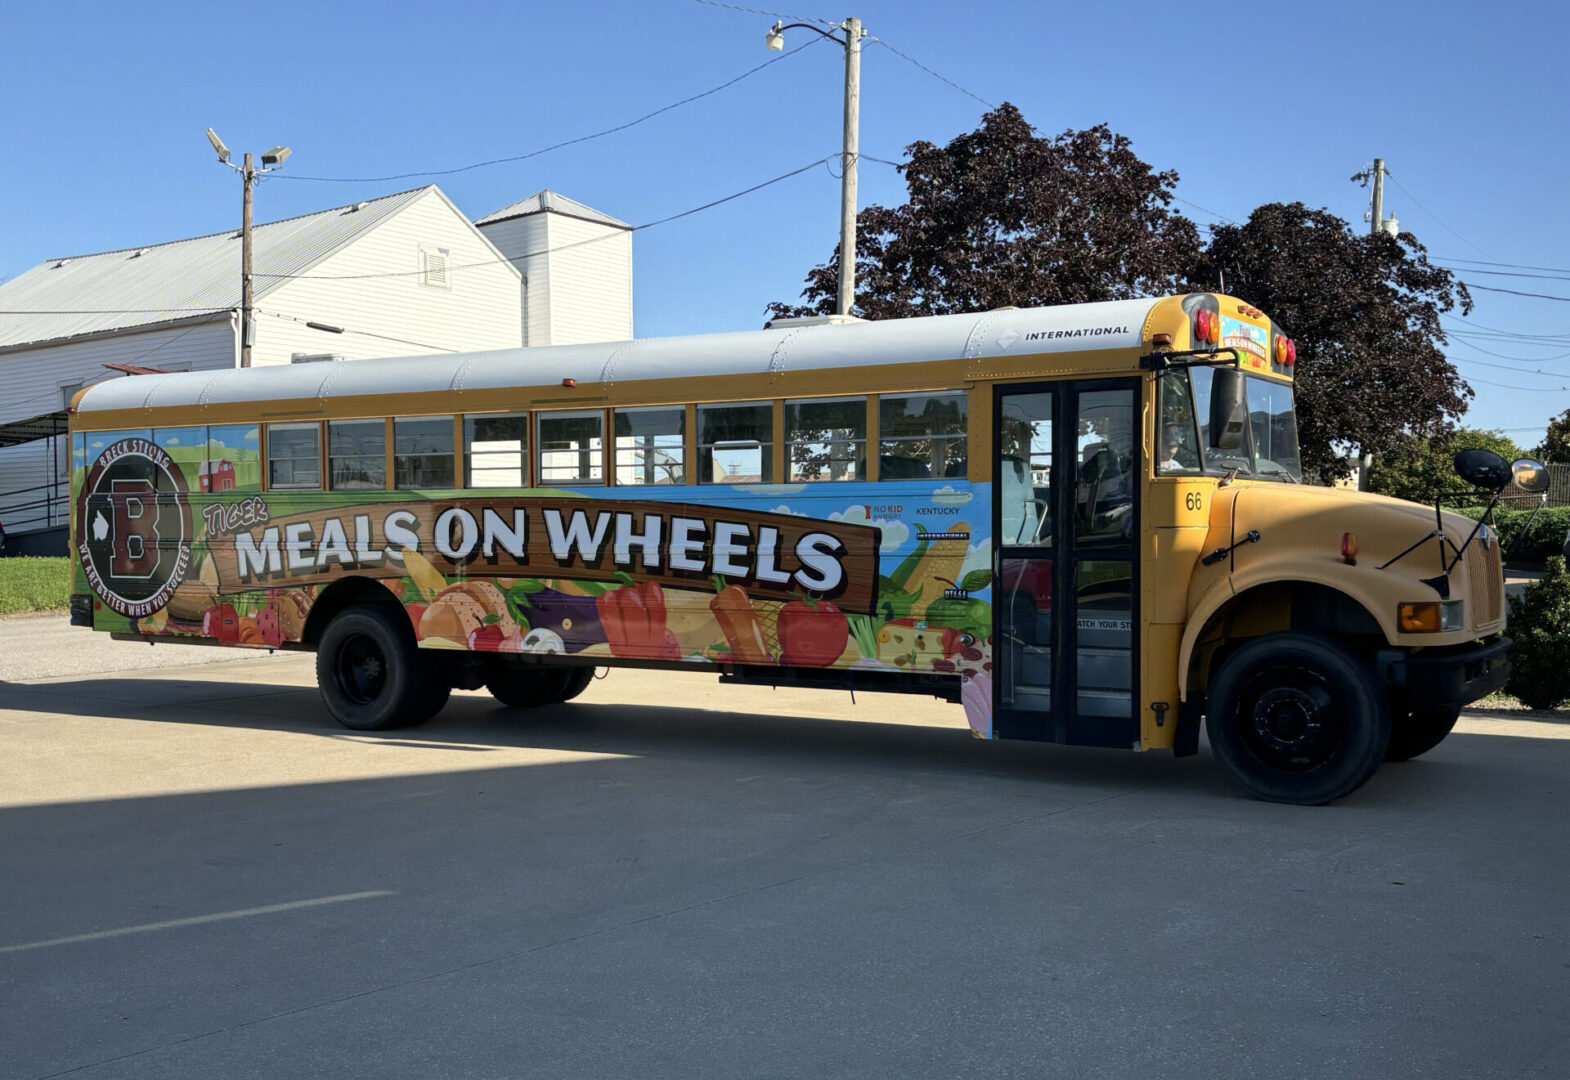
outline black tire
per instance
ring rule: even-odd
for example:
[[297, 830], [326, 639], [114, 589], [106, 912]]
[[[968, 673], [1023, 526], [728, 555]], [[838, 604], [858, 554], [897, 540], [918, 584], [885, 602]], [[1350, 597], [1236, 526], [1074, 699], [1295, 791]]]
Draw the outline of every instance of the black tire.
[[1390, 739], [1385, 755], [1385, 761], [1406, 761], [1432, 750], [1449, 735], [1459, 717], [1460, 709], [1444, 709], [1408, 713], [1393, 717]]
[[416, 646], [410, 622], [402, 612], [374, 605], [357, 605], [335, 615], [324, 632], [317, 648], [316, 668], [319, 689], [328, 711], [344, 727], [363, 731], [388, 730], [415, 725], [431, 717], [444, 705], [451, 690], [450, 683], [437, 677]]
[[1373, 671], [1363, 659], [1329, 639], [1305, 633], [1283, 632], [1251, 640], [1225, 659], [1211, 684], [1205, 724], [1210, 744], [1227, 777], [1246, 794], [1261, 800], [1317, 806], [1344, 796], [1360, 787], [1378, 769], [1390, 739], [1391, 718], [1388, 700]]
[[486, 688], [497, 700], [510, 707], [534, 707], [565, 702], [579, 696], [593, 680], [593, 668], [586, 666], [559, 667], [509, 666], [498, 668], [486, 682]]

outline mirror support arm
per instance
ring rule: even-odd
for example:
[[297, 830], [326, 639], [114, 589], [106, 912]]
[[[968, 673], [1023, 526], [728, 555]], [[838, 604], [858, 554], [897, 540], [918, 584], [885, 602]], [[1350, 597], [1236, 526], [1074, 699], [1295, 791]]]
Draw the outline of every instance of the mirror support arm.
[[[1216, 350], [1156, 351], [1140, 357], [1139, 364], [1142, 370], [1162, 371], [1175, 368], [1185, 368], [1197, 366], [1225, 366], [1241, 367], [1241, 354], [1236, 348], [1228, 347]], [[1230, 360], [1224, 359], [1223, 354], [1230, 354]]]

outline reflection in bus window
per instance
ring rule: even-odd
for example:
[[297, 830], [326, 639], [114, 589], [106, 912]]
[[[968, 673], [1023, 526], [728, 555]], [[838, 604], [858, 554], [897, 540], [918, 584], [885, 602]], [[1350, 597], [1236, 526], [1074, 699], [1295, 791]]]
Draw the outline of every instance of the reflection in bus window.
[[794, 482], [859, 480], [865, 473], [866, 399], [861, 397], [792, 400], [785, 403], [785, 436], [788, 458], [789, 480]]
[[1133, 402], [1127, 390], [1083, 392], [1079, 396], [1074, 492], [1076, 536], [1081, 540], [1128, 537], [1132, 528], [1134, 484], [1133, 473], [1135, 458]]
[[967, 396], [963, 393], [884, 395], [879, 398], [879, 477], [884, 480], [921, 479], [932, 477], [964, 477], [966, 473]]
[[1293, 408], [1292, 390], [1290, 386], [1251, 376], [1247, 380], [1247, 395], [1253, 446], [1256, 457], [1256, 472], [1262, 477], [1301, 482], [1298, 439]]
[[394, 422], [394, 484], [398, 489], [451, 488], [454, 481], [453, 425], [451, 416], [396, 418]]
[[604, 483], [603, 458], [603, 413], [599, 410], [539, 414], [538, 420], [539, 476], [541, 485], [567, 483]]
[[1190, 394], [1188, 371], [1174, 368], [1163, 373], [1157, 381], [1159, 438], [1157, 457], [1157, 472], [1167, 475], [1197, 474], [1201, 471], [1199, 443]]
[[685, 407], [680, 405], [618, 409], [614, 411], [615, 481], [617, 485], [667, 485], [684, 483]]
[[469, 415], [464, 417], [465, 485], [470, 488], [527, 487], [528, 418], [526, 413], [511, 414]]
[[998, 542], [1011, 546], [1051, 546], [1052, 420], [1053, 394], [1048, 392], [1009, 395], [1004, 401], [998, 435], [1002, 534]]
[[365, 490], [386, 489], [386, 455], [385, 421], [377, 420], [333, 421], [329, 423], [329, 469], [330, 485], [333, 490]]
[[773, 407], [769, 402], [736, 404], [703, 404], [698, 406], [699, 483], [772, 483]]

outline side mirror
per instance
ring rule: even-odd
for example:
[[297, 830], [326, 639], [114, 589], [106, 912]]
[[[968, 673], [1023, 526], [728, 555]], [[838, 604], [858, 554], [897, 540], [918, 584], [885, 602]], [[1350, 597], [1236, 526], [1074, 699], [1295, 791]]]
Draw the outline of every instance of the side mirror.
[[[1455, 471], [1466, 481], [1475, 487], [1494, 492], [1502, 491], [1512, 480], [1512, 467], [1499, 455], [1489, 450], [1477, 448], [1464, 450], [1457, 453], [1453, 460]], [[1546, 470], [1542, 470], [1546, 486]]]
[[1209, 403], [1209, 444], [1211, 449], [1224, 450], [1235, 450], [1243, 447], [1247, 421], [1244, 373], [1237, 368], [1221, 367], [1214, 370]]
[[1544, 465], [1532, 459], [1522, 458], [1512, 463], [1510, 467], [1515, 483], [1526, 493], [1538, 494], [1548, 490], [1550, 483], [1549, 473]]

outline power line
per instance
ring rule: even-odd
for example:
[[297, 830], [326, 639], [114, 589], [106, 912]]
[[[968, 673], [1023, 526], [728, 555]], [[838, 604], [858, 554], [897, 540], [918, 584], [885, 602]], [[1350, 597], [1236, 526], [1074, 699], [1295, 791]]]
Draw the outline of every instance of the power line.
[[1563, 274], [1549, 274], [1479, 269], [1475, 267], [1464, 267], [1435, 263], [1435, 265], [1457, 273], [1526, 278], [1560, 281], [1570, 281], [1570, 272]]
[[[454, 353], [459, 350], [372, 332], [343, 327], [334, 326], [325, 331], [329, 333], [345, 333], [369, 337], [441, 352]], [[326, 324], [317, 324], [310, 320], [256, 308], [257, 313], [305, 325], [314, 329], [323, 329]]]
[[1532, 298], [1539, 298], [1566, 302], [1570, 302], [1570, 297], [1521, 291], [1501, 288], [1479, 285], [1469, 282], [1460, 282], [1468, 288]]
[[1431, 211], [1407, 189], [1401, 183], [1387, 167], [1385, 173], [1396, 185], [1405, 194], [1424, 212], [1448, 231], [1470, 247], [1491, 258], [1491, 253], [1473, 243], [1450, 226]]
[[997, 109], [996, 105], [971, 91], [877, 37], [870, 37], [869, 41], [885, 48], [931, 76], [941, 81], [963, 94], [992, 109]]
[[1531, 392], [1558, 391], [1570, 391], [1570, 385], [1563, 385], [1556, 387], [1527, 387], [1510, 384], [1499, 383], [1484, 379], [1473, 377], [1468, 377], [1468, 381], [1481, 383], [1485, 385], [1501, 388]]
[[744, 13], [767, 16], [795, 21], [816, 22], [831, 26], [835, 24], [825, 18], [789, 14], [737, 5], [716, 0], [694, 0], [694, 2], [713, 7], [722, 8]]
[[662, 114], [719, 92], [762, 70], [822, 41], [822, 38], [814, 37], [806, 43], [770, 59], [717, 86], [661, 107], [629, 121], [586, 135], [562, 141], [527, 153], [492, 159], [455, 168], [414, 172], [377, 177], [337, 177], [307, 176], [285, 173], [275, 174], [275, 178], [298, 181], [356, 183], [377, 183], [414, 178], [451, 175], [494, 165], [525, 160], [562, 148], [596, 139], [634, 127]]
[[[840, 156], [837, 152], [815, 160], [805, 165], [760, 183], [709, 202], [665, 217], [633, 226], [629, 231], [637, 232], [695, 214], [752, 193], [820, 166]], [[612, 239], [623, 235], [622, 229], [567, 244], [524, 253], [510, 258], [493, 259], [447, 267], [449, 271], [454, 271], [513, 262], [546, 254], [550, 254]], [[425, 270], [346, 275], [255, 274], [260, 278], [291, 280], [362, 280], [419, 276], [425, 274]]]
[[1518, 269], [1546, 271], [1556, 273], [1570, 274], [1570, 269], [1546, 267], [1512, 263], [1437, 256], [1435, 258], [1443, 262], [1471, 263], [1482, 266], [1504, 267]]

